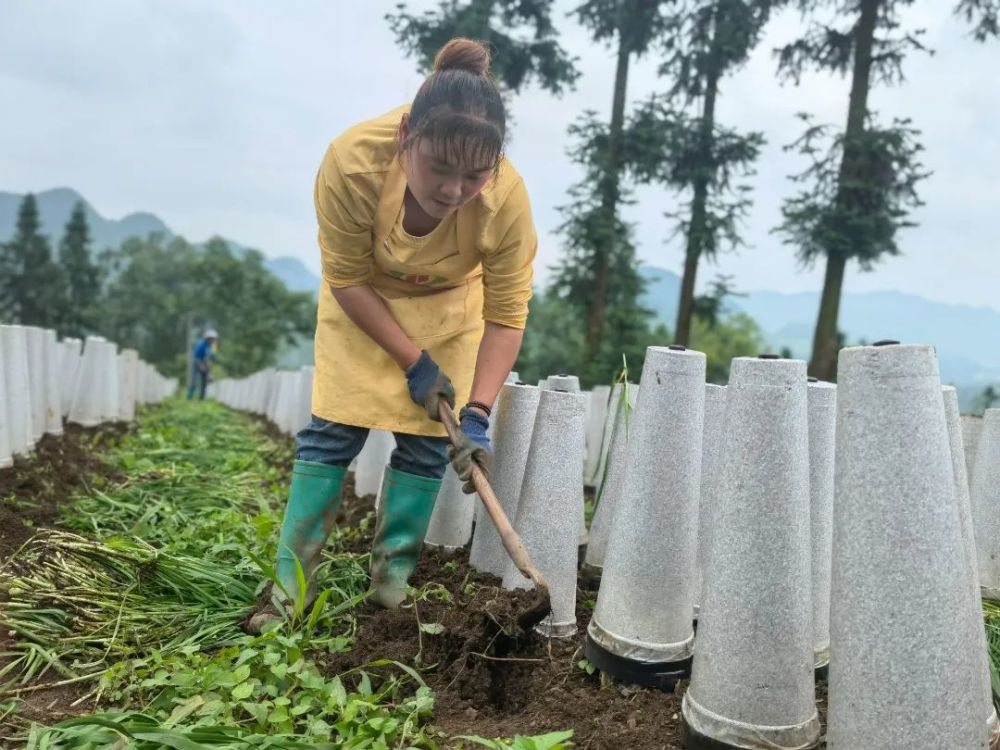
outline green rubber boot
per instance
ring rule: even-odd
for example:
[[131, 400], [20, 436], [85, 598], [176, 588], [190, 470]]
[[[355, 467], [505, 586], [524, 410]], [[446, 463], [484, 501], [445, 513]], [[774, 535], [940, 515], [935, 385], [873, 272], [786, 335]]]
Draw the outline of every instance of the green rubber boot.
[[[292, 611], [298, 598], [298, 583], [296, 571], [296, 558], [301, 565], [308, 582], [319, 563], [323, 547], [333, 528], [335, 516], [340, 506], [342, 486], [346, 468], [315, 462], [296, 460], [293, 466], [290, 492], [279, 538], [276, 568], [277, 579], [288, 594], [288, 599], [276, 585], [270, 606], [254, 615], [248, 621], [247, 630], [258, 633], [266, 623], [278, 619]], [[315, 597], [311, 585], [305, 601], [306, 608]]]
[[418, 476], [387, 467], [384, 476], [370, 564], [371, 581], [370, 600], [384, 608], [396, 608], [406, 599], [407, 582], [416, 565], [442, 480]]

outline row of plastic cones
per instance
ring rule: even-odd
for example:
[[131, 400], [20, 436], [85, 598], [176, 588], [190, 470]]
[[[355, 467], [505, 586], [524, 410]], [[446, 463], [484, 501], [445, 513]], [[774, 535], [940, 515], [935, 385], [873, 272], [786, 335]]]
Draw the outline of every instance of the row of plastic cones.
[[[705, 384], [705, 355], [675, 347], [651, 347], [640, 384], [580, 394], [572, 378], [557, 376], [537, 387], [509, 381], [501, 391], [493, 416], [494, 464], [491, 481], [529, 551], [549, 582], [554, 612], [541, 631], [555, 637], [575, 633], [577, 553], [583, 516], [583, 477], [597, 484], [599, 502], [590, 533], [585, 572], [602, 581], [587, 639], [587, 654], [601, 669], [626, 681], [669, 688], [681, 677], [692, 676], [682, 709], [688, 747], [809, 748], [821, 742], [814, 677], [829, 670], [828, 748], [987, 748], [997, 743], [997, 720], [992, 705], [979, 593], [979, 574], [986, 578], [984, 556], [1000, 560], [1000, 477], [1000, 410], [988, 412], [980, 427], [972, 483], [979, 495], [974, 522], [956, 390], [942, 386], [932, 347], [889, 344], [847, 349], [840, 356], [840, 386], [807, 381], [804, 362], [771, 358], [733, 360], [729, 387]], [[447, 548], [468, 543], [474, 507], [450, 479], [441, 490], [427, 541]], [[491, 525], [486, 519], [473, 525], [471, 565], [502, 577], [505, 587], [529, 585], [509, 564]], [[393, 444], [389, 435], [370, 441], [357, 466], [358, 494], [373, 491]], [[984, 520], [988, 505], [996, 528]]]
[[141, 360], [135, 350], [125, 348], [119, 353], [116, 345], [96, 336], [87, 337], [86, 343], [74, 338], [58, 339], [55, 331], [32, 326], [0, 325], [0, 469], [12, 466], [14, 457], [28, 455], [45, 434], [62, 435], [64, 419], [89, 428], [105, 422], [134, 420], [136, 404], [156, 403], [176, 391], [177, 381], [163, 377], [149, 364]]

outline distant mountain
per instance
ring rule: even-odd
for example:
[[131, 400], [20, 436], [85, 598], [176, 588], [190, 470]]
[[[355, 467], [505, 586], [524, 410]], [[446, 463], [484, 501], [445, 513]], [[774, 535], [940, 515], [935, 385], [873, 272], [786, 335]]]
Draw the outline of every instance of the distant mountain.
[[[870, 342], [885, 338], [932, 344], [937, 348], [943, 381], [958, 385], [965, 405], [986, 385], [1000, 381], [1000, 311], [991, 308], [940, 303], [915, 295], [892, 291], [844, 294], [841, 305], [840, 328], [845, 331], [849, 343]], [[813, 331], [819, 303], [819, 292], [808, 292], [791, 294], [769, 291], [754, 291], [743, 297], [729, 298], [727, 306], [731, 309], [744, 311], [756, 320], [774, 350], [788, 346], [797, 357], [808, 358], [811, 348]], [[672, 271], [644, 265], [641, 272], [648, 284], [643, 304], [654, 311], [658, 318], [673, 328], [682, 280]]]
[[[160, 233], [169, 239], [177, 235], [163, 221], [153, 214], [144, 212], [132, 213], [119, 220], [108, 219], [99, 214], [85, 198], [71, 188], [57, 188], [36, 193], [43, 233], [50, 237], [53, 249], [57, 247], [65, 226], [77, 201], [83, 202], [93, 241], [92, 246], [95, 253], [109, 247], [117, 247], [128, 237], [145, 237], [152, 233]], [[316, 292], [321, 281], [296, 257], [265, 258], [265, 266], [291, 290]], [[8, 241], [16, 231], [17, 213], [24, 195], [0, 191], [0, 242]], [[231, 240], [224, 238], [235, 255], [239, 255], [246, 251], [245, 247]]]
[[[1000, 382], [1000, 311], [989, 308], [939, 303], [915, 295], [889, 291], [844, 295], [839, 323], [851, 343], [887, 338], [933, 344], [938, 350], [943, 381], [959, 385], [964, 407], [987, 384]], [[797, 357], [808, 358], [818, 305], [818, 292], [789, 294], [770, 291], [757, 291], [728, 300], [729, 309], [745, 311], [757, 321], [774, 350], [788, 346]], [[158, 232], [169, 238], [176, 235], [160, 218], [150, 213], [132, 213], [118, 220], [104, 218], [77, 192], [68, 188], [58, 188], [37, 193], [42, 228], [56, 247], [76, 201], [83, 200], [96, 251], [120, 245], [126, 238]], [[673, 272], [653, 266], [643, 266], [641, 272], [648, 284], [642, 304], [653, 310], [657, 318], [673, 328], [682, 280]], [[291, 290], [317, 292], [321, 280], [295, 257], [266, 258], [265, 266]], [[18, 208], [23, 195], [0, 191], [0, 243], [9, 239], [15, 231]], [[225, 240], [236, 255], [246, 251], [245, 247], [229, 239]]]
[[291, 291], [306, 291], [316, 293], [319, 289], [321, 281], [319, 277], [314, 274], [297, 258], [287, 256], [271, 259], [266, 259], [265, 264], [271, 272], [284, 282]]
[[[153, 232], [161, 232], [168, 236], [174, 235], [169, 228], [157, 217], [149, 213], [133, 213], [119, 220], [106, 219], [95, 211], [92, 206], [75, 191], [68, 188], [57, 188], [36, 194], [43, 233], [48, 235], [56, 248], [76, 201], [83, 201], [96, 252], [107, 247], [118, 247], [127, 237], [138, 236], [144, 237]], [[24, 195], [0, 192], [0, 242], [9, 239], [15, 233], [18, 210]]]

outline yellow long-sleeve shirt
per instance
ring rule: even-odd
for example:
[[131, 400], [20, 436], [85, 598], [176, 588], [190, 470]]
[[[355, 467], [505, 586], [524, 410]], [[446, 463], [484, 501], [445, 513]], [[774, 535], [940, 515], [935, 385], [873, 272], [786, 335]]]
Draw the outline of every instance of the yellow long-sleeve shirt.
[[405, 106], [353, 127], [330, 143], [316, 178], [314, 194], [323, 271], [315, 344], [316, 365], [312, 410], [318, 417], [341, 423], [419, 435], [443, 435], [443, 426], [428, 419], [423, 409], [410, 400], [403, 374], [391, 359], [348, 318], [334, 298], [331, 290], [367, 283], [380, 295], [406, 335], [421, 349], [426, 349], [455, 385], [457, 404], [468, 399], [485, 321], [522, 329], [526, 323], [537, 240], [526, 189], [520, 176], [506, 159], [478, 196], [449, 216], [425, 237], [412, 237], [401, 227], [406, 180], [397, 154], [396, 134]]
[[349, 129], [330, 144], [316, 179], [315, 196], [324, 281], [334, 289], [373, 281], [380, 273], [411, 284], [442, 288], [482, 275], [484, 287], [483, 319], [519, 329], [525, 326], [533, 276], [532, 264], [538, 245], [527, 193], [522, 179], [509, 161], [503, 160], [498, 174], [474, 200], [456, 212], [477, 226], [476, 239], [477, 253], [460, 252], [457, 225], [460, 218], [453, 213], [426, 237], [410, 237], [401, 226], [402, 210], [395, 219], [385, 247], [373, 248], [375, 215], [389, 171], [397, 164], [396, 132], [401, 118], [408, 108], [403, 107]]

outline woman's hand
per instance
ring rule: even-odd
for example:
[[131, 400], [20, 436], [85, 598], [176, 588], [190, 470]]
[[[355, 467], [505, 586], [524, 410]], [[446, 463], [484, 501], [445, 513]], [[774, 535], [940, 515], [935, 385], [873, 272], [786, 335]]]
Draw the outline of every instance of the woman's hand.
[[456, 473], [463, 482], [463, 492], [470, 494], [477, 492], [471, 478], [473, 464], [479, 466], [488, 480], [492, 461], [492, 447], [487, 432], [489, 425], [489, 419], [484, 413], [474, 407], [466, 406], [460, 411], [460, 423], [464, 439], [460, 445], [448, 447], [449, 457]]
[[454, 387], [447, 375], [442, 372], [425, 349], [413, 364], [405, 370], [408, 388], [411, 398], [415, 403], [424, 407], [429, 418], [436, 421], [441, 421], [439, 408], [442, 398], [450, 407], [454, 409], [455, 399]]

